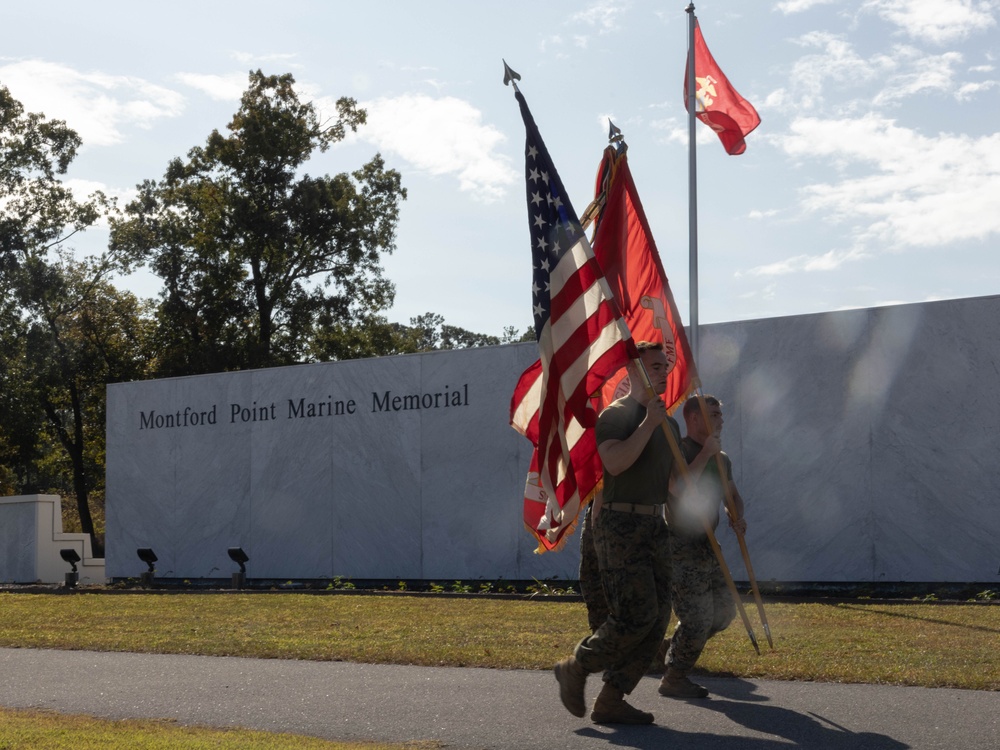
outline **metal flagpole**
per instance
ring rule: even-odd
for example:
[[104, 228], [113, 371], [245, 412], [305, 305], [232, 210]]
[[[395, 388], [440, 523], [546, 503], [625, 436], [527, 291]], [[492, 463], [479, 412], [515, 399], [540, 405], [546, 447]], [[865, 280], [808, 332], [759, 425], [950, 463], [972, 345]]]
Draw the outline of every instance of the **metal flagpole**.
[[[689, 141], [689, 271], [690, 327], [689, 342], [694, 362], [699, 362], [698, 271], [696, 121], [697, 95], [695, 61], [695, 30], [696, 20], [694, 3], [690, 3], [686, 9], [688, 16], [687, 100]], [[743, 535], [737, 533], [738, 539], [762, 623], [769, 645], [773, 646], [770, 630]], [[729, 488], [725, 481], [721, 457], [717, 455], [716, 459], [725, 494], [727, 510], [732, 511], [734, 505]], [[705, 423], [709, 425], [707, 410], [703, 398], [699, 392], [699, 401]], [[714, 550], [718, 548], [717, 540], [709, 536]], [[751, 634], [751, 639], [757, 649], [756, 641]]]
[[693, 360], [699, 362], [699, 353], [698, 278], [697, 188], [696, 141], [696, 109], [697, 105], [694, 46], [696, 18], [694, 14], [694, 4], [690, 3], [686, 10], [689, 18], [688, 29], [687, 96], [689, 147], [689, 286], [690, 326], [689, 339]]

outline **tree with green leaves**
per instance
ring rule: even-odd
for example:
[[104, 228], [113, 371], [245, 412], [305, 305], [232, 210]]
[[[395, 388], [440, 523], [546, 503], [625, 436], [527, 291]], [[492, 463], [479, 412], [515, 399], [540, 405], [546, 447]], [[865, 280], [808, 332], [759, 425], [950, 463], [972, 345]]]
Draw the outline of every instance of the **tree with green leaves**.
[[472, 332], [463, 328], [447, 324], [443, 316], [435, 313], [428, 312], [410, 320], [408, 335], [413, 351], [447, 350], [491, 346], [528, 340], [534, 340], [534, 330], [530, 329], [520, 336], [512, 325], [505, 328], [502, 337]]
[[112, 276], [132, 271], [134, 258], [126, 253], [109, 253], [79, 261], [65, 243], [76, 234], [94, 225], [111, 206], [101, 193], [79, 201], [61, 181], [81, 142], [77, 134], [62, 121], [48, 120], [41, 114], [27, 113], [6, 88], [0, 86], [0, 295], [0, 337], [8, 354], [0, 368], [0, 382], [5, 386], [0, 408], [4, 426], [0, 444], [15, 467], [8, 465], [7, 482], [12, 474], [23, 492], [58, 488], [75, 497], [82, 530], [91, 535], [95, 555], [103, 549], [91, 515], [90, 494], [103, 487], [105, 383], [118, 379], [141, 377], [146, 353], [142, 309], [133, 295], [120, 293], [108, 282]]
[[112, 223], [112, 246], [147, 257], [153, 272], [165, 281], [158, 310], [158, 375], [177, 375], [293, 364], [338, 349], [331, 332], [351, 332], [357, 323], [380, 324], [379, 313], [391, 307], [395, 288], [383, 275], [381, 255], [393, 252], [400, 203], [407, 195], [397, 171], [386, 168], [380, 154], [351, 174], [316, 177], [301, 173], [306, 162], [316, 151], [323, 152], [365, 123], [367, 114], [351, 98], [338, 99], [334, 114], [325, 119], [314, 103], [300, 101], [292, 75], [266, 76], [258, 70], [249, 75], [249, 85], [225, 135], [213, 130], [204, 147], [194, 147], [185, 158], [172, 160], [160, 182], [144, 181], [122, 220]]
[[145, 378], [153, 321], [145, 303], [107, 281], [108, 268], [101, 259], [76, 260], [63, 251], [49, 264], [50, 274], [44, 279], [44, 287], [28, 288], [31, 319], [26, 328], [26, 380], [46, 416], [41, 437], [61, 449], [67, 464], [83, 530], [92, 535], [94, 553], [100, 556], [103, 547], [91, 516], [91, 498], [95, 492], [103, 499], [107, 383]]
[[38, 405], [26, 387], [26, 338], [23, 334], [22, 316], [7, 274], [0, 272], [0, 495], [35, 494], [44, 484], [39, 481], [37, 466], [41, 453], [38, 436], [44, 428]]
[[471, 348], [529, 341], [535, 341], [535, 329], [529, 328], [521, 335], [513, 325], [505, 327], [501, 336], [477, 333], [445, 323], [444, 317], [436, 313], [428, 312], [410, 319], [410, 325], [388, 322], [384, 316], [372, 316], [356, 321], [349, 327], [339, 327], [335, 324], [321, 325], [312, 352], [314, 358], [321, 361], [404, 354], [441, 350]]

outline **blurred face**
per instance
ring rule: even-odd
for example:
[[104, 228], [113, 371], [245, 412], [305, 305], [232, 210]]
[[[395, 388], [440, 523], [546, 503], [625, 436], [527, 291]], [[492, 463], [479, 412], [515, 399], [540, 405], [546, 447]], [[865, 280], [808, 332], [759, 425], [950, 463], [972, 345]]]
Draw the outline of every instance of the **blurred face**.
[[[709, 417], [709, 425], [707, 430], [705, 430], [706, 434], [721, 434], [722, 429], [724, 422], [721, 405], [706, 404]], [[703, 417], [700, 408], [696, 415], [699, 423], [703, 424]]]

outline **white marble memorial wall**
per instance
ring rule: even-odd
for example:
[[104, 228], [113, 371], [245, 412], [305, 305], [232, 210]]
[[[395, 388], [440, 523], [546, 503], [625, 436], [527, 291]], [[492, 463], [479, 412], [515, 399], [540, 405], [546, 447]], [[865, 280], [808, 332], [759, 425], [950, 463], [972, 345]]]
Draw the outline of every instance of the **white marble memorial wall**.
[[[113, 385], [108, 388], [107, 576], [135, 577], [144, 569], [134, 550], [151, 546], [159, 557], [157, 576], [175, 578], [226, 578], [236, 569], [225, 549], [240, 545], [249, 554], [248, 577], [269, 579], [324, 579], [520, 580], [577, 577], [578, 534], [562, 552], [538, 556], [521, 520], [521, 494], [530, 454], [528, 442], [506, 424], [510, 395], [519, 373], [537, 357], [533, 343]], [[702, 326], [699, 365], [705, 390], [723, 398], [726, 421], [723, 443], [733, 460], [735, 478], [747, 503], [748, 545], [760, 581], [873, 582], [1000, 582], [1000, 297], [990, 297]], [[732, 533], [719, 534], [737, 581], [746, 578]], [[157, 426], [156, 417], [186, 420], [189, 426]], [[407, 408], [406, 396], [421, 398], [428, 408]], [[213, 419], [212, 423], [191, 425], [193, 412]], [[302, 416], [310, 403], [324, 416]]]
[[515, 345], [111, 385], [108, 389], [107, 562], [109, 578], [136, 577], [144, 568], [135, 549], [148, 546], [157, 554], [156, 576], [167, 578], [226, 578], [237, 569], [226, 554], [227, 547], [242, 546], [249, 556], [248, 577], [271, 579], [410, 579], [439, 580], [576, 578], [578, 540], [571, 539], [566, 553], [539, 556], [521, 520], [521, 501], [531, 446], [506, 423], [511, 393], [518, 374], [536, 358], [535, 345]]

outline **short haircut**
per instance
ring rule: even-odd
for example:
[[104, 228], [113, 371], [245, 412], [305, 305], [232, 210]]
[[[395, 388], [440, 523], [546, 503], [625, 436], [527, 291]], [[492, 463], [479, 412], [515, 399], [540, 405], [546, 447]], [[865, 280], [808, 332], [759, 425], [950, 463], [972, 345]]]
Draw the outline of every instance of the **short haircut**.
[[655, 342], [643, 340], [636, 343], [636, 348], [640, 355], [649, 350], [663, 351], [663, 344], [660, 342]]
[[[683, 407], [683, 416], [686, 419], [700, 412], [699, 397], [696, 395], [688, 398]], [[707, 405], [721, 407], [723, 405], [720, 399], [706, 393], [703, 398]]]

